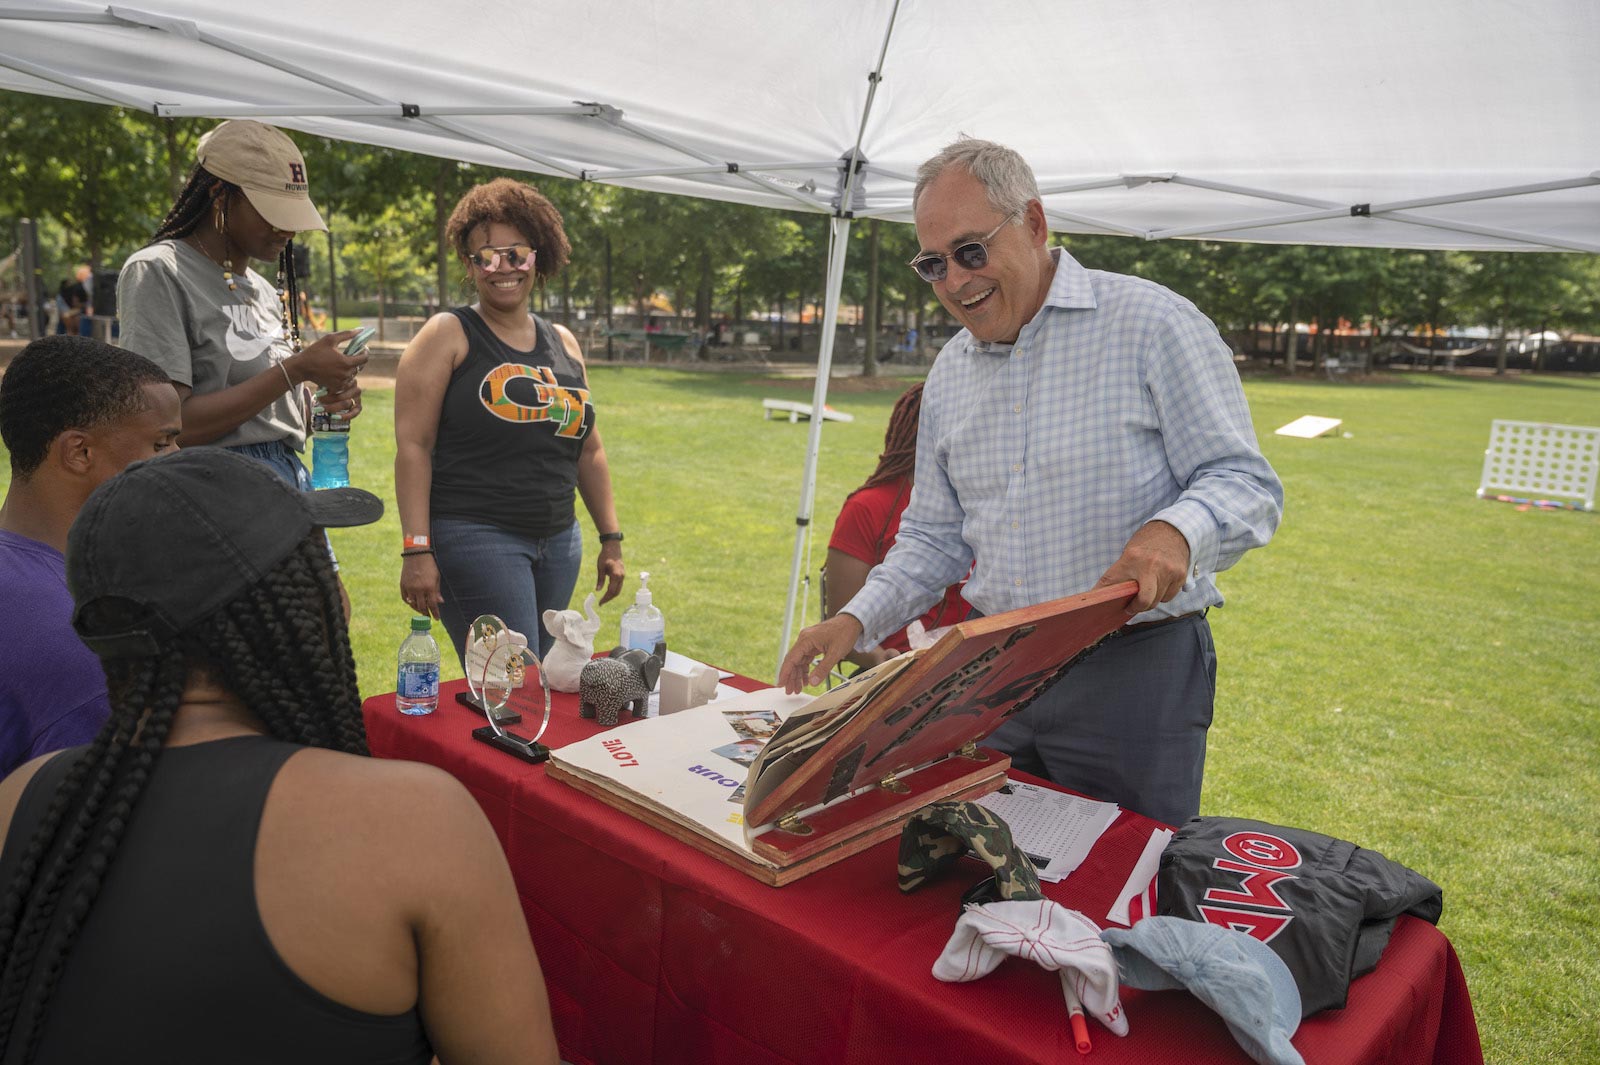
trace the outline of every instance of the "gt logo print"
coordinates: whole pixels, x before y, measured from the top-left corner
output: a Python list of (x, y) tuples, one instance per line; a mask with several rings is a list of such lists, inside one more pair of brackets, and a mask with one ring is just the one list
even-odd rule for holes
[(487, 410), (496, 417), (509, 422), (547, 422), (556, 425), (556, 436), (577, 439), (586, 436), (585, 413), (589, 406), (589, 394), (586, 389), (566, 387), (560, 384), (550, 368), (503, 363), (487, 373), (480, 387), (480, 398)]

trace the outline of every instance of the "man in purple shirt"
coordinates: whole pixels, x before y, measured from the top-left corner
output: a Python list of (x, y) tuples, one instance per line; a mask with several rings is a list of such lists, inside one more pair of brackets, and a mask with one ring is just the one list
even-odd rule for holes
[(0, 670), (0, 777), (41, 753), (89, 742), (109, 715), (104, 677), (98, 658), (79, 640), (72, 627), (73, 602), (66, 588), (64, 551), (70, 526), (91, 490), (135, 461), (176, 450), (182, 412), (177, 392), (162, 369), (141, 356), (90, 339), (54, 335), (31, 343), (13, 360), (0, 382), (0, 436), (10, 456), (11, 482), (0, 512), (0, 640), (6, 666)]

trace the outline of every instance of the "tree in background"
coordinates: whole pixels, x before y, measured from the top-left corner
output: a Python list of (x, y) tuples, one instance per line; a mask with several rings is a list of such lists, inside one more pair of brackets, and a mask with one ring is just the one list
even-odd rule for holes
[[(609, 321), (613, 307), (630, 305), (642, 315), (644, 301), (659, 291), (696, 330), (709, 331), (718, 319), (768, 318), (775, 348), (806, 347), (809, 308), (823, 305), (829, 232), (827, 216), (761, 208), (520, 173), (377, 147), (290, 133), (306, 153), (315, 198), (332, 232), (309, 240), (312, 297), (344, 298), (351, 310), (408, 303), (416, 311), (449, 306), (463, 297), (457, 254), (443, 240), (443, 220), (470, 185), (504, 175), (534, 183), (561, 209), (573, 247), (571, 265), (539, 299), (539, 309), (572, 320), (591, 308), (596, 322)], [(1497, 366), (1506, 366), (1508, 333), (1523, 331), (1600, 334), (1600, 257), (1536, 253), (1475, 253), (1185, 241), (1149, 242), (1118, 236), (1075, 235), (1061, 238), (1085, 266), (1147, 277), (1193, 300), (1243, 352), (1264, 353), (1293, 373), (1302, 354), (1296, 323), (1316, 324), (1310, 355), (1314, 365), (1344, 343), (1376, 349), (1382, 340), (1452, 326), (1488, 325), (1499, 340)], [(112, 269), (148, 239), (192, 165), (195, 142), (214, 120), (169, 120), (100, 105), (0, 91), (0, 157), (5, 158), (5, 180), (0, 182), (0, 224), (10, 231), (21, 216), (39, 219), (43, 278), (67, 277), (79, 262)], [(853, 225), (841, 299), (868, 325), (861, 359), (869, 372), (888, 354), (876, 344), (887, 328), (916, 329), (926, 351), (931, 323), (949, 324), (931, 289), (903, 266), (919, 249), (911, 225), (867, 220)], [(1364, 328), (1363, 337), (1333, 336), (1341, 320)]]

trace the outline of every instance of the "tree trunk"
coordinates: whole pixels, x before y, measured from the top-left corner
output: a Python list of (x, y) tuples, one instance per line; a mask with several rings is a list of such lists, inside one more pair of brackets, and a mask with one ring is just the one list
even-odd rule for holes
[(326, 232), (328, 245), (329, 263), (329, 330), (335, 332), (338, 328), (337, 262), (333, 224), (334, 213), (330, 207), (327, 211), (324, 220), (328, 227)]
[(170, 200), (175, 202), (181, 192), (186, 181), (186, 167), (181, 159), (177, 141), (176, 130), (173, 120), (169, 119), (160, 123), (166, 152), (166, 166)]
[(614, 301), (612, 293), (612, 250), (610, 237), (608, 232), (604, 237), (604, 263), (602, 283), (603, 315), (606, 332), (606, 357), (608, 361), (614, 360), (615, 356), (613, 339), (611, 335), (613, 324), (613, 311)]
[(878, 290), (878, 219), (871, 219), (867, 224), (867, 313), (866, 317), (867, 347), (861, 352), (861, 377), (878, 377), (878, 310), (880, 306), (880, 294)]
[(386, 266), (383, 241), (381, 234), (377, 239), (377, 268), (376, 272), (378, 284), (378, 315), (376, 339), (381, 343), (385, 341), (386, 295)]
[(1287, 376), (1293, 377), (1297, 368), (1298, 331), (1297, 326), (1297, 300), (1291, 300), (1289, 311), (1288, 333), (1285, 351), (1285, 372)]
[(446, 232), (450, 208), (446, 203), (448, 190), (447, 181), (449, 170), (454, 164), (441, 158), (436, 166), (433, 194), (434, 219), (437, 245), (436, 267), (437, 308), (440, 312), (446, 308), (450, 289), (449, 278), (451, 262), (451, 250)]
[(711, 322), (713, 286), (714, 276), (709, 246), (703, 246), (700, 253), (699, 276), (695, 297), (695, 312), (694, 325), (696, 330), (709, 330)]

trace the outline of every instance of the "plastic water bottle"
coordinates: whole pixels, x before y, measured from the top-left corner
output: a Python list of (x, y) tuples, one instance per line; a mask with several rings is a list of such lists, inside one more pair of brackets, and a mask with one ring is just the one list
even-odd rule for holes
[(396, 707), (402, 714), (418, 716), (432, 713), (437, 708), (440, 670), (440, 650), (431, 632), (431, 618), (418, 616), (411, 619), (411, 631), (399, 647), (396, 699)]
[(311, 484), (314, 489), (328, 489), (348, 486), (349, 423), (332, 417), (317, 406), (312, 414), (312, 461)]
[(634, 604), (624, 611), (620, 621), (620, 644), (627, 649), (640, 648), (653, 653), (657, 644), (665, 639), (664, 618), (660, 610), (652, 605), (652, 595), (648, 587), (649, 573), (644, 571), (641, 575), (641, 587), (636, 594)]

